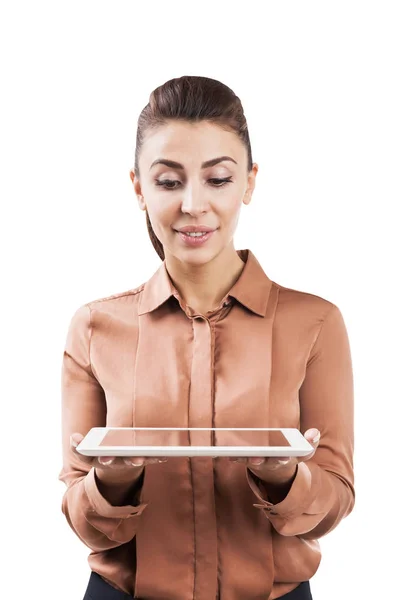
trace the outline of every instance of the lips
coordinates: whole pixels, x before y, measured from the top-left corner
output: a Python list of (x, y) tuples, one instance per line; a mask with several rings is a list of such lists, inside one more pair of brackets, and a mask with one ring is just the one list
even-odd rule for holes
[(192, 247), (198, 247), (204, 244), (212, 237), (216, 230), (209, 230), (201, 235), (197, 236), (191, 236), (186, 233), (181, 231), (177, 231), (181, 239), (185, 245)]
[(174, 230), (181, 233), (191, 233), (196, 232), (203, 233), (215, 231), (215, 228), (203, 225), (192, 225), (188, 226), (185, 226), (181, 228)]

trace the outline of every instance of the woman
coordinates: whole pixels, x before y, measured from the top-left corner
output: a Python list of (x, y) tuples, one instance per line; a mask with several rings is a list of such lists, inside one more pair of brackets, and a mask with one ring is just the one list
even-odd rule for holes
[[(139, 287), (82, 305), (72, 317), (67, 336), (62, 369), (63, 435), (63, 467), (59, 477), (67, 486), (61, 507), (71, 528), (92, 551), (88, 559), (92, 571), (84, 599), (208, 600), (311, 599), (309, 579), (317, 572), (321, 557), (318, 539), (334, 529), (353, 509), (355, 498), (353, 468), (353, 381), (349, 341), (341, 312), (334, 303), (315, 295), (283, 287), (269, 279), (251, 250), (234, 250), (233, 238), (242, 204), (250, 204), (258, 168), (253, 162), (247, 126), (240, 101), (228, 86), (206, 77), (187, 76), (171, 80), (154, 90), (139, 118), (134, 169), (130, 174), (141, 211), (145, 211), (151, 241), (163, 263), (153, 276)], [(200, 457), (160, 459), (85, 458), (74, 449), (91, 427), (108, 425), (126, 427), (297, 427), (306, 436), (315, 450), (304, 459), (238, 459)], [(183, 232), (188, 230), (208, 233), (203, 238)]]

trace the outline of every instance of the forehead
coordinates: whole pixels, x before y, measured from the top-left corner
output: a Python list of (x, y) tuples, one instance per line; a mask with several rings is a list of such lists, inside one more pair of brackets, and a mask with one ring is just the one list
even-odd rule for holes
[(229, 154), (239, 161), (244, 159), (245, 149), (243, 144), (236, 133), (225, 130), (218, 125), (204, 121), (194, 123), (171, 120), (153, 130), (146, 132), (141, 152), (141, 159), (146, 163), (160, 157), (179, 160), (183, 162), (201, 162), (220, 155)]

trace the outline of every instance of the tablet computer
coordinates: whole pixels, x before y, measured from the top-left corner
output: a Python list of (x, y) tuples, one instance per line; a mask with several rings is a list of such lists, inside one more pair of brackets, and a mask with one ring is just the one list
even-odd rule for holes
[(313, 448), (297, 428), (164, 428), (124, 427), (93, 427), (75, 449), (80, 453), (87, 456), (115, 456), (168, 457), (179, 456), (192, 457), (197, 456), (220, 457), (269, 457), (304, 456), (312, 452)]

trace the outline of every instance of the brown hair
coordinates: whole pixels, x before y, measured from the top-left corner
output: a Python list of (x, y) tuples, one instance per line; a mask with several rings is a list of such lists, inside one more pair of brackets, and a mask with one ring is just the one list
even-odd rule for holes
[[(229, 87), (217, 80), (199, 76), (184, 76), (169, 80), (151, 92), (148, 103), (139, 115), (137, 129), (134, 170), (136, 177), (140, 177), (139, 172), (138, 159), (147, 129), (154, 128), (164, 124), (170, 119), (177, 119), (192, 122), (206, 121), (217, 124), (226, 130), (235, 132), (247, 148), (248, 156), (248, 173), (252, 168), (252, 155), (247, 123), (240, 100)], [(153, 246), (163, 262), (165, 258), (163, 247), (160, 241), (156, 236), (152, 227), (147, 211), (146, 218), (149, 236)]]

